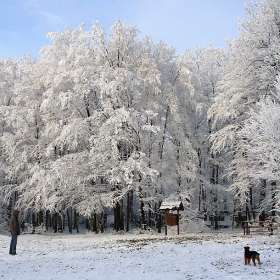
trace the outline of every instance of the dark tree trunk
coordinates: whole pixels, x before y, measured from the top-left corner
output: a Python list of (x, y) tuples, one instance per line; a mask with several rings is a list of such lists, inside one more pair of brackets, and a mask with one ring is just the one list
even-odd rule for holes
[(157, 214), (156, 216), (157, 224), (158, 233), (161, 233), (162, 223), (162, 215), (160, 211), (161, 202), (158, 203), (158, 208), (156, 203), (155, 208), (155, 210)]
[(133, 222), (134, 221), (133, 214), (133, 200), (134, 194), (132, 189), (130, 192), (130, 217), (129, 218), (130, 222)]
[(125, 228), (124, 220), (123, 205), (123, 200), (121, 200), (120, 206), (121, 204), (120, 216), (121, 214), (120, 221), (121, 222), (120, 229), (123, 231)]
[(260, 215), (261, 217), (265, 217), (265, 212), (263, 208), (262, 207), (263, 201), (265, 200), (266, 194), (266, 189), (267, 187), (266, 180), (261, 180), (260, 194), (259, 201), (259, 207), (261, 210)]
[(43, 223), (43, 212), (42, 209), (39, 213), (38, 220), (38, 225), (42, 225)]
[(54, 233), (57, 233), (58, 225), (58, 214), (59, 213), (55, 212), (53, 218), (54, 220), (53, 225)]
[(91, 218), (86, 218), (86, 230), (87, 228), (90, 232), (91, 228), (91, 220), (90, 222)]
[[(203, 181), (204, 180), (200, 180), (199, 195), (199, 202), (198, 209), (201, 216), (204, 220), (207, 216), (206, 201), (206, 193)], [(202, 177), (202, 164), (201, 151), (202, 150), (198, 149), (197, 154), (198, 154), (199, 162), (199, 172)]]
[(273, 220), (274, 222), (274, 218), (276, 214), (275, 209), (276, 211), (276, 183), (275, 181), (271, 183), (271, 192), (272, 206), (271, 204), (272, 208), (271, 214), (273, 218)]
[(215, 164), (212, 168), (212, 174), (210, 180), (211, 186), (212, 184), (211, 197), (212, 210), (213, 220), (213, 225), (215, 230), (217, 230), (219, 229), (218, 220), (218, 194), (216, 186), (218, 183), (218, 166), (216, 165)]
[(248, 205), (248, 203), (246, 203), (246, 220), (250, 220), (250, 213)]
[(148, 218), (148, 227), (151, 228), (152, 226), (152, 203), (150, 202), (147, 204), (149, 205)]
[(100, 229), (101, 233), (104, 233), (104, 227), (105, 229), (104, 220), (104, 213), (102, 212), (100, 216)]
[(78, 220), (78, 214), (76, 210), (74, 208), (74, 225), (73, 229), (76, 229), (77, 233), (79, 233)]
[(63, 232), (64, 230), (64, 225), (63, 216), (62, 215), (58, 215), (58, 230), (59, 232)]
[(50, 212), (48, 209), (46, 212), (46, 224), (45, 222), (46, 230), (48, 230), (51, 226)]
[(37, 226), (36, 223), (36, 213), (34, 212), (32, 212), (32, 220), (33, 230), (32, 232), (34, 235), (35, 231), (35, 227)]
[(130, 190), (128, 193), (127, 191), (127, 204), (126, 219), (126, 232), (129, 232), (130, 216), (131, 215), (130, 212), (131, 211), (130, 204), (130, 192), (131, 194)]
[(93, 218), (93, 232), (98, 233), (97, 220), (97, 215), (94, 211)]
[(73, 234), (72, 233), (73, 226), (72, 223), (72, 217), (73, 219), (72, 214), (72, 208), (68, 209), (67, 208), (67, 213), (68, 223), (69, 233)]
[[(140, 227), (141, 229), (145, 229), (146, 222), (145, 217), (144, 205), (143, 196), (142, 189), (143, 188), (139, 187), (139, 194), (140, 210)], [(139, 178), (139, 181), (141, 181), (141, 175)]]
[(119, 231), (121, 228), (121, 206), (119, 202), (117, 202), (114, 208), (114, 229), (115, 231)]
[(242, 225), (242, 214), (241, 209), (239, 209), (238, 214), (237, 223), (239, 228), (240, 227), (241, 229)]
[(253, 220), (257, 219), (256, 218), (255, 211), (254, 207), (255, 208), (253, 204), (253, 190), (252, 185), (249, 190), (250, 205), (251, 211), (253, 216)]

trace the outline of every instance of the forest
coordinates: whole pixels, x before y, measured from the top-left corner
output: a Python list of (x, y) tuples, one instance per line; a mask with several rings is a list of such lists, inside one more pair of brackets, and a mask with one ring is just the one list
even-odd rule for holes
[(0, 203), (1, 229), (7, 226), (13, 208), (19, 209), (25, 222), (37, 227), (43, 225), (55, 232), (65, 230), (65, 225), (69, 225), (69, 231), (78, 230), (79, 222), (85, 222), (89, 230), (103, 232), (105, 227), (112, 224), (114, 231), (128, 231), (134, 226), (150, 228), (160, 231), (163, 224), (163, 216), (159, 209), (163, 201), (182, 201), (185, 210), (182, 219), (198, 223), (211, 219), (211, 228), (218, 229), (220, 220), (229, 215), (233, 226), (240, 227), (243, 219), (254, 219), (259, 215), (277, 216), (280, 205), (279, 189), (280, 134), (280, 0), (265, 0), (259, 3), (247, 3), (245, 7), (248, 16), (247, 20), (240, 20), (239, 35), (235, 40), (228, 41), (226, 50), (211, 45), (191, 50), (187, 48), (179, 55), (174, 48), (161, 41), (155, 43), (152, 38), (144, 35), (134, 26), (127, 26), (120, 20), (116, 21), (109, 33), (97, 22), (87, 31), (82, 24), (73, 30), (66, 28), (63, 32), (46, 34), (53, 44), (41, 47), (40, 59), (33, 58), (29, 55), (20, 58), (0, 60)]

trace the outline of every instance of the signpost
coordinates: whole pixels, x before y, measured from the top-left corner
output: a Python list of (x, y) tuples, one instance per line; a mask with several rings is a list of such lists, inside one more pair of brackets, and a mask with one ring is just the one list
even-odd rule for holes
[[(179, 236), (179, 210), (184, 211), (184, 206), (183, 208), (182, 202), (178, 201), (177, 202), (171, 201), (173, 202), (163, 202), (160, 207), (160, 210), (165, 212), (165, 235), (167, 235), (167, 226), (176, 226), (177, 224), (177, 233)], [(177, 211), (177, 213), (170, 213), (170, 211)]]

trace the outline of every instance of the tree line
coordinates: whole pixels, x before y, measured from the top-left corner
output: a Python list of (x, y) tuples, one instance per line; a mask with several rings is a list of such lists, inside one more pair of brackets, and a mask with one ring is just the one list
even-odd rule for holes
[(109, 35), (98, 23), (94, 23), (90, 30), (85, 30), (83, 24), (74, 30), (66, 28), (64, 32), (47, 34), (53, 44), (42, 47), (39, 61), (28, 55), (21, 58), (0, 60), (0, 77), (0, 139), (1, 215), (5, 216), (14, 207), (19, 208), (26, 218), (34, 224), (46, 223), (48, 227), (62, 228), (66, 220), (70, 230), (78, 227), (77, 218), (84, 217), (89, 228), (103, 231), (109, 211), (114, 214), (114, 230), (129, 230), (131, 222), (160, 229), (162, 224), (159, 208), (163, 200), (182, 201), (189, 217), (203, 219), (207, 216), (212, 216), (214, 225), (217, 229), (219, 216), (225, 212), (231, 213), (240, 226), (243, 213), (247, 214), (271, 211), (274, 216), (279, 206), (278, 166), (279, 148), (279, 47), (280, 21), (279, 0), (266, 0), (258, 4), (247, 4), (248, 19), (240, 22), (240, 36), (229, 43), (227, 50), (216, 48), (211, 45), (193, 50), (186, 49), (183, 54), (177, 54), (175, 49), (162, 42), (156, 43), (149, 36), (139, 40), (139, 30), (118, 20), (113, 26)]

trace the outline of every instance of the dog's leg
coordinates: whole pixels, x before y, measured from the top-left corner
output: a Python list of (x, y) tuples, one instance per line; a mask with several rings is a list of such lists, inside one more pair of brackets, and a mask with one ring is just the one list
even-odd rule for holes
[(260, 258), (258, 254), (256, 257), (256, 259), (258, 262), (258, 264), (261, 264)]
[(256, 265), (255, 260), (255, 256), (253, 254), (252, 259), (252, 261), (254, 265), (255, 267)]

